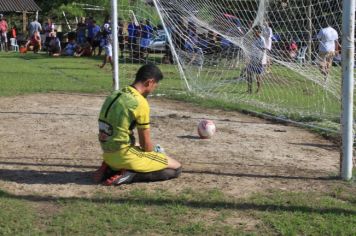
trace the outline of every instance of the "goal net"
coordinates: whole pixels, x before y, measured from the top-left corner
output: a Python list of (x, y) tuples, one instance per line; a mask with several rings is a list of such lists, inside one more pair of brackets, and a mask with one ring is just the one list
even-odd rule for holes
[[(264, 112), (279, 117), (286, 117), (304, 121), (312, 121), (319, 122), (324, 119), (338, 121), (340, 114), (341, 90), (341, 47), (337, 44), (341, 42), (342, 1), (336, 0), (173, 0), (148, 0), (144, 1), (122, 1), (122, 4), (127, 4), (130, 8), (121, 8), (121, 15), (138, 24), (145, 19), (151, 19), (165, 37), (170, 47), (165, 49), (165, 61), (159, 62), (168, 63), (174, 61), (187, 89), (191, 92), (204, 98), (224, 101), (253, 111)], [(155, 9), (155, 12), (147, 9)], [(136, 57), (131, 55), (132, 60)]]

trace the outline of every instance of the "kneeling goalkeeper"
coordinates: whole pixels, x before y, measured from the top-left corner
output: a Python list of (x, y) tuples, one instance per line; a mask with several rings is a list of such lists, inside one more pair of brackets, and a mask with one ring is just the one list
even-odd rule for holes
[[(98, 183), (102, 182), (105, 185), (119, 185), (124, 183), (128, 183), (142, 181), (154, 181), (165, 180), (178, 177), (181, 171), (181, 164), (177, 161), (167, 156), (163, 153), (155, 151), (150, 136), (150, 110), (149, 105), (146, 99), (147, 95), (154, 91), (158, 85), (159, 81), (163, 79), (162, 73), (158, 67), (154, 65), (149, 64), (142, 66), (138, 71), (134, 83), (120, 91), (115, 91), (107, 97), (101, 109), (99, 119), (99, 139), (103, 153), (103, 161), (102, 166), (94, 173), (94, 181)], [(133, 131), (136, 126), (137, 128), (139, 142), (139, 146), (135, 146), (135, 140)]]

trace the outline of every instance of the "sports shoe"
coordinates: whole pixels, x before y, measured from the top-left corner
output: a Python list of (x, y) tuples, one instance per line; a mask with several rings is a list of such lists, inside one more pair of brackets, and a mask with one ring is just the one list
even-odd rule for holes
[(109, 166), (104, 162), (102, 162), (101, 166), (95, 171), (93, 175), (93, 179), (95, 183), (99, 183), (103, 181), (107, 171), (109, 168)]
[(108, 186), (115, 185), (120, 185), (126, 183), (130, 183), (136, 174), (137, 173), (133, 173), (135, 172), (124, 170), (120, 170), (122, 171), (119, 171), (115, 174), (109, 178), (104, 181), (103, 184), (104, 185)]

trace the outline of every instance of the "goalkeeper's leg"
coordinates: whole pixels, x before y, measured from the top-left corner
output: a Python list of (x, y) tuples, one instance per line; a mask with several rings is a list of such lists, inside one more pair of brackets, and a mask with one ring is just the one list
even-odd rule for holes
[(180, 167), (177, 169), (172, 169), (168, 168), (158, 171), (151, 172), (145, 173), (136, 173), (135, 177), (133, 178), (132, 182), (145, 182), (162, 181), (171, 179), (179, 177), (180, 173), (181, 175), (182, 168)]

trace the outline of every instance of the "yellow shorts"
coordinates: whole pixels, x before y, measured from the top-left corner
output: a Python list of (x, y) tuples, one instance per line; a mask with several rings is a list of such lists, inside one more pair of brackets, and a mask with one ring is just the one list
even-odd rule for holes
[(125, 169), (134, 171), (139, 172), (149, 172), (161, 170), (166, 168), (168, 164), (168, 160), (166, 155), (162, 153), (154, 152), (145, 152), (137, 147), (131, 146), (114, 153), (104, 153), (103, 156), (104, 160), (112, 169), (116, 170)]

